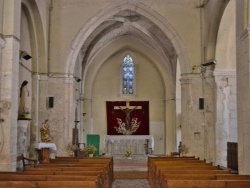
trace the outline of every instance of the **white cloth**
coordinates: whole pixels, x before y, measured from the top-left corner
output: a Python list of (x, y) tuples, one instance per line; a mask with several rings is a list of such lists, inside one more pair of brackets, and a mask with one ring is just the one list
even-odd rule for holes
[(37, 143), (35, 144), (35, 148), (38, 149), (48, 148), (52, 150), (52, 151), (56, 151), (57, 149), (55, 143), (50, 143), (40, 142), (42, 143)]
[(145, 154), (145, 144), (147, 144), (147, 139), (148, 141), (148, 148), (152, 148), (150, 149), (154, 150), (154, 140), (153, 135), (105, 135), (104, 138), (105, 146), (105, 150), (106, 154), (123, 154), (128, 150), (132, 150), (132, 153), (135, 154)]

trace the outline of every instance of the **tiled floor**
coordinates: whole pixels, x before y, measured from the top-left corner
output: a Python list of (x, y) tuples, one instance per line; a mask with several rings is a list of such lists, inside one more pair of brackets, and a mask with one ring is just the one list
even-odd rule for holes
[(128, 179), (130, 180), (124, 179), (118, 179), (113, 182), (112, 188), (150, 188), (149, 184), (147, 179)]

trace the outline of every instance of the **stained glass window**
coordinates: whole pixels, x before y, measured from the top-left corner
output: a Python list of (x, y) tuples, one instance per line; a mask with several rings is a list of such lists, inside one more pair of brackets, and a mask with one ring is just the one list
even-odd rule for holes
[(130, 95), (134, 94), (134, 64), (133, 60), (130, 55), (126, 55), (123, 61), (123, 66), (122, 64), (123, 72), (123, 94), (126, 95)]

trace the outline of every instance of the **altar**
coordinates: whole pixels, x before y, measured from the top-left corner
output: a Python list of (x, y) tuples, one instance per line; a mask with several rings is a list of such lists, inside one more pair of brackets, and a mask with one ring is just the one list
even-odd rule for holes
[(146, 154), (150, 154), (149, 150), (150, 151), (153, 151), (154, 149), (154, 140), (153, 135), (107, 135), (105, 136), (104, 137), (105, 147), (105, 151), (107, 155), (122, 154), (122, 155), (125, 154), (126, 151), (131, 150), (133, 154), (141, 154), (145, 155)]

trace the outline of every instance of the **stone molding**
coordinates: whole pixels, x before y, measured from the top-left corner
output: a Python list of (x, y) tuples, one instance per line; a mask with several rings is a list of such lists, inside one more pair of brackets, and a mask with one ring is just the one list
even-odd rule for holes
[(229, 71), (222, 70), (224, 71), (220, 70), (215, 70), (213, 74), (214, 74), (215, 77), (220, 76), (236, 76), (236, 70), (227, 70)]

